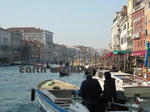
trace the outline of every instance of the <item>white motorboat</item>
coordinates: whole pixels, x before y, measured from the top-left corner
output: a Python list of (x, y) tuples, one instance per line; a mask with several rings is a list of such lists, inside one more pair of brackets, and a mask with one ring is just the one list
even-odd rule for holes
[[(125, 73), (121, 72), (111, 72), (112, 78), (114, 78), (116, 83), (116, 90), (119, 90), (124, 91), (125, 95), (130, 98), (132, 98), (136, 96), (145, 97), (150, 97), (150, 85), (147, 80), (141, 78), (135, 75)], [(104, 77), (104, 73), (106, 72), (105, 70), (101, 71), (103, 70), (98, 70), (95, 77), (94, 78), (98, 79), (98, 80), (101, 85), (103, 90), (104, 81), (105, 79)]]

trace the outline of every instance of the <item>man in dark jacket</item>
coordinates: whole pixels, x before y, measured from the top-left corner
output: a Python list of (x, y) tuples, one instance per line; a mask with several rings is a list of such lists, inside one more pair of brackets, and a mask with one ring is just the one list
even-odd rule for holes
[(104, 93), (103, 91), (104, 101), (106, 103), (111, 102), (111, 101), (116, 99), (116, 90), (115, 79), (113, 78), (111, 78), (111, 76), (110, 72), (105, 72), (104, 74), (105, 78), (104, 85)]
[(91, 75), (88, 75), (86, 80), (83, 81), (80, 88), (80, 93), (83, 98), (84, 101), (83, 104), (86, 105), (90, 112), (98, 112), (97, 109), (96, 104), (97, 106), (98, 98), (102, 92), (101, 86), (100, 85), (97, 79), (93, 79)]

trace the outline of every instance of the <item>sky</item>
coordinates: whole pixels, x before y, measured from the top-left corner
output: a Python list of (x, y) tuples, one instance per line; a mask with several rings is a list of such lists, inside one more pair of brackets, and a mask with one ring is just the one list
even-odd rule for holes
[(82, 45), (92, 47), (98, 49), (108, 48), (108, 45), (111, 41), (111, 35), (112, 17), (114, 16), (115, 12), (121, 10), (121, 7), (127, 3), (127, 0), (73, 0), (0, 0), (0, 25), (2, 28), (17, 27), (34, 27), (48, 30), (53, 32), (54, 34), (53, 38), (54, 42), (55, 43), (64, 44), (70, 46), (78, 45)]

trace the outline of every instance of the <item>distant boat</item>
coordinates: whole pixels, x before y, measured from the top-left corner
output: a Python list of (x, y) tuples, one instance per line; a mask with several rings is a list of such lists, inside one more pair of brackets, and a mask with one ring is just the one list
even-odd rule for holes
[(11, 65), (22, 65), (22, 62), (20, 61), (14, 61), (14, 63), (13, 61)]
[(70, 71), (64, 68), (60, 68), (62, 69), (59, 69), (59, 72), (60, 76), (65, 76), (69, 75), (70, 72), (68, 72)]
[(69, 64), (68, 62), (65, 66), (61, 65), (59, 67), (59, 72), (60, 76), (65, 76), (69, 75), (70, 72), (69, 68)]
[(59, 71), (60, 76), (65, 76), (69, 75), (69, 72), (63, 72)]

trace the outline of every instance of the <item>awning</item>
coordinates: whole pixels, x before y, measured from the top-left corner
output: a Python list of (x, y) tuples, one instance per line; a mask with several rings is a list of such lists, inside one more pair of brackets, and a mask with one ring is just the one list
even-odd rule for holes
[(107, 53), (104, 57), (104, 58), (108, 58), (113, 55), (113, 52), (111, 52)]
[(112, 53), (114, 54), (131, 54), (132, 52), (133, 51), (125, 50), (117, 50)]
[(130, 55), (133, 56), (145, 56), (146, 52), (146, 50), (142, 50), (144, 51), (135, 51)]

